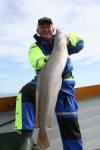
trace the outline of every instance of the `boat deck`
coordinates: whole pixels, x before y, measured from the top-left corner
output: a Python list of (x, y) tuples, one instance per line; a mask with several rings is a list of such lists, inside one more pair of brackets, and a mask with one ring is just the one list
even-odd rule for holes
[[(82, 100), (78, 102), (79, 106), (79, 121), (81, 129), (84, 145), (84, 150), (100, 150), (100, 96), (95, 97), (89, 98), (84, 101), (82, 101)], [(14, 132), (14, 120), (13, 122), (5, 125), (1, 127), (0, 128), (0, 150), (16, 150), (17, 146), (20, 142), (21, 141), (20, 136), (19, 134)], [(51, 147), (47, 150), (63, 150), (62, 147), (60, 136), (56, 120), (56, 118), (54, 115), (53, 125), (52, 123), (52, 128), (48, 129), (49, 139), (50, 137)], [(0, 124), (7, 122), (14, 119), (15, 117), (14, 111), (10, 112), (1, 112), (0, 115)], [(35, 130), (34, 133), (33, 138), (36, 139), (37, 133), (38, 130)]]

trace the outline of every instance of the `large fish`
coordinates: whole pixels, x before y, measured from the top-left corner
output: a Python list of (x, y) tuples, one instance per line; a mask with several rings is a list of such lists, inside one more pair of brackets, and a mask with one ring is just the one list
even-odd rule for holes
[(58, 93), (61, 87), (62, 81), (62, 75), (66, 62), (68, 55), (67, 47), (66, 46), (67, 42), (67, 38), (65, 34), (62, 30), (57, 30), (55, 36), (54, 44), (54, 48), (46, 64), (40, 72), (38, 76), (37, 82), (36, 95), (36, 128), (39, 128), (39, 131), (37, 139), (37, 145), (41, 148), (45, 149), (49, 147), (50, 145), (47, 133), (47, 127), (49, 127), (51, 126), (52, 118), (54, 112), (57, 99)]

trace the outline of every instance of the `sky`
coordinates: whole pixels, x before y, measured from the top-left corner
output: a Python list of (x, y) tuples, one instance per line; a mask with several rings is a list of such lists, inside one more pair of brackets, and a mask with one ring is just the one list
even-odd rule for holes
[(63, 28), (66, 33), (75, 33), (84, 39), (84, 49), (80, 53), (72, 55), (71, 58), (74, 68), (73, 73), (76, 79), (76, 87), (87, 86), (89, 85), (100, 84), (100, 26), (100, 0), (64, 0), (60, 1), (56, 0), (44, 0), (40, 1), (40, 0), (35, 1), (31, 0), (0, 0), (0, 94), (16, 94), (21, 88), (23, 86), (33, 78), (34, 78), (34, 71), (30, 64), (29, 65), (28, 54), (29, 48), (33, 41), (34, 41), (33, 36), (36, 32), (37, 24), (38, 19), (45, 16), (52, 18), (55, 28)]

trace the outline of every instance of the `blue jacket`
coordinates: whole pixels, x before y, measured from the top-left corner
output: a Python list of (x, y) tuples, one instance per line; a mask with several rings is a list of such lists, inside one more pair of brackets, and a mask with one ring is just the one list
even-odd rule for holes
[[(38, 73), (40, 69), (44, 66), (46, 61), (48, 58), (48, 57), (51, 53), (53, 49), (54, 43), (54, 37), (51, 43), (47, 43), (49, 42), (42, 38), (41, 38), (37, 35), (35, 33), (34, 37), (36, 41), (30, 48), (29, 53), (29, 59), (32, 66), (35, 70), (36, 74)], [(69, 56), (71, 55), (79, 52), (83, 49), (84, 45), (84, 41), (80, 38), (74, 34), (69, 34), (69, 38), (68, 36), (70, 42), (68, 46), (66, 45), (68, 50)], [(69, 94), (73, 95), (75, 83), (74, 77), (73, 77), (69, 79), (63, 79), (62, 84), (61, 91), (65, 92)], [(66, 66), (65, 66), (63, 74), (66, 74), (66, 72), (74, 70), (73, 69), (73, 65), (72, 67), (71, 59), (69, 58), (67, 58), (66, 62)], [(35, 77), (34, 81), (36, 81), (37, 77)]]

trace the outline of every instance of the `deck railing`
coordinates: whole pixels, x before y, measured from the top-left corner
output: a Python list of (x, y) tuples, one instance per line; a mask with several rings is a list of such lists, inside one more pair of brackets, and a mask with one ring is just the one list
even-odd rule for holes
[[(75, 88), (76, 95), (76, 99), (79, 100), (84, 100), (90, 97), (100, 96), (100, 83), (99, 85), (95, 85), (82, 87)], [(8, 97), (0, 97), (0, 112), (5, 112), (15, 110), (16, 96), (12, 96)]]

